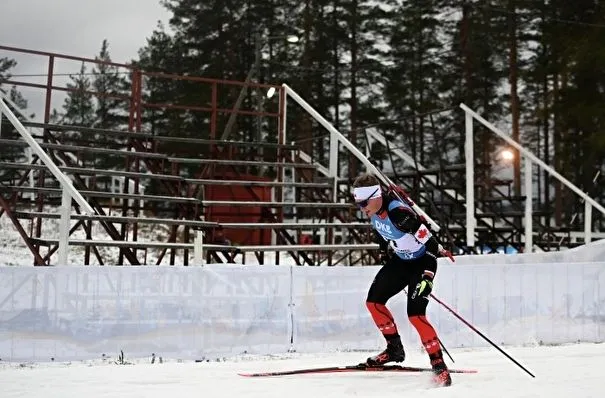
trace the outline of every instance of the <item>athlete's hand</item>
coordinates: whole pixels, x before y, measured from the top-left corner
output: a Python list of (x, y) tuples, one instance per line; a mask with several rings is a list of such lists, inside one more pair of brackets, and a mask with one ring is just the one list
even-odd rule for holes
[(422, 279), (419, 283), (417, 283), (416, 287), (412, 295), (412, 299), (421, 298), (425, 298), (431, 294), (433, 286), (433, 282), (431, 277), (425, 274)]
[(439, 253), (442, 257), (447, 257), (453, 262), (455, 262), (455, 260), (451, 252), (450, 251), (443, 248), (440, 248)]

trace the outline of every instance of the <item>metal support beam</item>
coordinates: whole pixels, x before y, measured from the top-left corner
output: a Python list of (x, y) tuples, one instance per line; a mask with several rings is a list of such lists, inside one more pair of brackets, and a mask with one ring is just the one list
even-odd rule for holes
[(532, 177), (533, 173), (532, 171), (533, 165), (531, 159), (525, 156), (525, 193), (526, 197), (525, 206), (525, 213), (524, 217), (525, 225), (525, 232), (524, 230), (525, 238), (525, 253), (533, 253), (533, 222), (532, 215), (533, 193), (533, 184)]
[(60, 214), (59, 238), (58, 243), (58, 265), (63, 266), (68, 265), (68, 250), (70, 230), (70, 219), (72, 198), (67, 188), (63, 188), (62, 193), (62, 202)]
[(466, 235), (467, 245), (470, 249), (475, 246), (475, 232), (476, 222), (474, 214), (475, 210), (474, 195), (474, 157), (473, 126), (473, 120), (471, 114), (465, 113), (465, 152), (466, 174)]
[(338, 190), (337, 192), (338, 168), (338, 160), (339, 158), (338, 153), (339, 147), (338, 136), (334, 132), (330, 132), (330, 142), (329, 146), (330, 150), (329, 167), (329, 177), (333, 179), (332, 194), (333, 192), (333, 202), (336, 202)]
[(0, 110), (9, 120), (23, 139), (32, 149), (40, 159), (57, 179), (61, 184), (63, 188), (67, 190), (73, 199), (81, 206), (84, 213), (89, 214), (95, 214), (94, 210), (90, 205), (75, 188), (70, 180), (58, 167), (41, 147), (38, 143), (25, 128), (4, 101), (0, 97)]
[(585, 201), (585, 216), (584, 214), (585, 219), (584, 220), (585, 224), (584, 228), (585, 238), (585, 243), (590, 243), (592, 240), (592, 205), (587, 201)]
[(204, 232), (200, 230), (198, 230), (194, 239), (194, 258), (193, 265), (204, 265), (204, 259), (203, 240), (203, 236)]

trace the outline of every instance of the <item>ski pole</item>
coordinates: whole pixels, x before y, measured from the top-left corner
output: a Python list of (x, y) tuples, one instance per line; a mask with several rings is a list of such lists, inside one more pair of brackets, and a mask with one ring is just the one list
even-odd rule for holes
[[(432, 294), (429, 296), (440, 304), (472, 330), (489, 343), (514, 363), (530, 375), (530, 376), (535, 377), (535, 375), (533, 374), (498, 346), (471, 324), (467, 321), (450, 307)], [(409, 204), (413, 204), (417, 206), (401, 188), (393, 184), (389, 187), (394, 190), (397, 195), (405, 202)], [(439, 244), (441, 252), (444, 247)], [(418, 212), (416, 212), (421, 218), (422, 220), (422, 215)], [(453, 262), (453, 258), (448, 255), (448, 256)], [(415, 210), (414, 206), (410, 206)], [(444, 345), (441, 343), (442, 347)], [(447, 354), (447, 350), (443, 349), (445, 350)]]
[(513, 358), (481, 332), (475, 327), (467, 321), (449, 306), (432, 294), (429, 296), (440, 304), (452, 314), (461, 321), (473, 331), (494, 347), (514, 363), (531, 376), (535, 378), (535, 375), (533, 374)]
[(452, 362), (452, 363), (456, 363), (455, 362), (447, 349), (443, 343), (438, 336), (437, 339), (442, 348), (445, 352)]
[[(438, 336), (437, 339), (444, 352), (445, 352), (452, 362), (452, 363), (456, 363), (455, 362), (447, 349), (443, 343)], [(407, 296), (407, 292), (406, 289), (403, 289), (404, 292)], [(430, 326), (428, 323), (426, 324)]]

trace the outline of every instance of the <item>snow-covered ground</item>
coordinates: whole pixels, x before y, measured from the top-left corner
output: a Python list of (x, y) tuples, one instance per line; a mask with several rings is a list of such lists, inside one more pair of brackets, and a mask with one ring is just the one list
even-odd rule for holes
[[(327, 398), (362, 397), (399, 398), (403, 397), (496, 398), (562, 397), (571, 395), (575, 398), (602, 397), (604, 386), (602, 372), (605, 361), (605, 344), (577, 344), (577, 345), (504, 348), (507, 352), (535, 374), (537, 378), (532, 378), (494, 349), (451, 350), (456, 363), (450, 367), (478, 369), (478, 374), (453, 374), (453, 386), (448, 388), (429, 388), (429, 374), (409, 373), (348, 373), (286, 376), (274, 378), (247, 378), (239, 376), (239, 372), (282, 370), (311, 367), (355, 364), (366, 358), (369, 353), (357, 352), (314, 355), (306, 354), (291, 354), (275, 357), (239, 357), (220, 362), (199, 363), (166, 361), (153, 364), (148, 361), (135, 361), (133, 365), (116, 365), (108, 361), (101, 361), (65, 364), (0, 364), (1, 398), (96, 397), (129, 398), (180, 397), (242, 397), (251, 398), (316, 397)], [(425, 355), (412, 351), (405, 362), (409, 365), (426, 366)]]
[[(33, 256), (18, 233), (10, 219), (5, 214), (0, 217), (0, 266), (14, 265), (29, 266), (33, 265)], [(139, 240), (143, 241), (156, 240), (164, 240), (163, 237), (168, 235), (169, 231), (163, 226), (155, 226), (143, 225), (141, 229)], [(41, 234), (42, 239), (57, 239), (59, 235), (59, 219), (43, 219)], [(70, 246), (68, 258), (69, 265), (82, 265), (84, 260), (84, 246)], [(109, 264), (112, 260), (117, 263), (119, 251), (115, 248), (99, 247), (98, 249), (103, 257)], [(95, 239), (111, 239), (101, 225), (95, 221), (92, 230), (92, 234)], [(158, 258), (155, 251), (146, 252), (138, 251), (140, 260), (144, 260), (146, 255), (150, 263)], [(81, 226), (71, 235), (71, 239), (87, 239), (84, 231)], [(33, 221), (21, 220), (22, 225), (28, 234), (33, 228)], [(59, 213), (59, 208), (47, 207), (42, 211), (52, 213)], [(98, 264), (94, 255), (90, 254), (92, 264)], [(42, 247), (41, 253), (45, 256), (47, 249)], [(56, 261), (57, 256), (56, 252), (52, 257)], [(115, 224), (119, 231), (120, 225)], [(72, 227), (76, 221), (71, 221)]]

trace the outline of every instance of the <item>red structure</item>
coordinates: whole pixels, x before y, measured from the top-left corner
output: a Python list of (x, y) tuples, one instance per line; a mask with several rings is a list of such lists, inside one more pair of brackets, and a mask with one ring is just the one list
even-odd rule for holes
[[(270, 124), (277, 126), (276, 154), (270, 157), (277, 161), (276, 180), (282, 182), (283, 168), (278, 162), (287, 162), (286, 154), (280, 147), (284, 142), (285, 93), (281, 86), (237, 81), (232, 81), (145, 71), (131, 65), (47, 52), (0, 46), (0, 56), (14, 58), (16, 53), (22, 58), (26, 55), (36, 59), (37, 64), (41, 58), (46, 60), (47, 73), (43, 82), (34, 82), (10, 78), (0, 82), (7, 86), (14, 86), (40, 90), (45, 99), (43, 122), (36, 126), (44, 130), (44, 142), (60, 127), (49, 124), (52, 108), (59, 108), (61, 104), (52, 104), (53, 94), (60, 92), (73, 92), (77, 90), (58, 83), (56, 69), (79, 70), (83, 63), (89, 70), (96, 65), (103, 64), (117, 68), (119, 72), (130, 74), (130, 93), (112, 95), (96, 92), (88, 92), (95, 97), (105, 96), (124, 102), (124, 108), (128, 110), (128, 147), (123, 153), (125, 160), (123, 171), (132, 172), (132, 176), (126, 176), (125, 186), (134, 186), (134, 191), (124, 193), (139, 194), (141, 173), (175, 176), (174, 180), (158, 179), (163, 194), (182, 199), (185, 191), (188, 198), (203, 198), (207, 200), (270, 201), (273, 188), (275, 197), (281, 198), (281, 188), (254, 187), (246, 186), (207, 185), (178, 180), (180, 167), (178, 162), (151, 156), (145, 157), (139, 154), (154, 153), (157, 143), (156, 138), (144, 130), (143, 110), (148, 109), (159, 109), (194, 112), (202, 115), (209, 120), (208, 131), (201, 131), (197, 144), (205, 140), (209, 150), (204, 160), (242, 159), (239, 151), (229, 147), (230, 143), (222, 139), (223, 126), (227, 125), (227, 119), (234, 114), (243, 117), (260, 117), (273, 120)], [(175, 202), (172, 219), (199, 220), (223, 222), (257, 222), (268, 216), (267, 211), (257, 207), (205, 207)], [(146, 102), (144, 96), (146, 82), (163, 79), (181, 81), (209, 95), (210, 103), (190, 104)], [(259, 112), (254, 109), (240, 109), (234, 100), (243, 88), (265, 91), (272, 87), (279, 93), (279, 103), (266, 106), (267, 111)], [(194, 177), (201, 179), (213, 179), (219, 176), (240, 180), (251, 180), (259, 178), (240, 174), (229, 163), (218, 166), (200, 163)], [(11, 204), (3, 200), (0, 203), (0, 214), (6, 212), (26, 242), (34, 242), (41, 237), (42, 217), (36, 216), (32, 221), (33, 229), (28, 237), (27, 228), (20, 227), (18, 218), (12, 215)], [(270, 244), (270, 231), (261, 232), (253, 229), (243, 229), (238, 231), (228, 230), (227, 237), (233, 241), (242, 244)], [(114, 240), (124, 240), (137, 241), (139, 227), (137, 221), (118, 228), (112, 222), (103, 224), (109, 236)], [(49, 253), (45, 256), (40, 255), (40, 245), (29, 245), (36, 263), (46, 263), (57, 247), (49, 247)], [(130, 264), (137, 264), (136, 249), (121, 249), (120, 256), (126, 256)], [(124, 217), (129, 213), (137, 217), (144, 209), (135, 206), (122, 208)], [(43, 193), (36, 193), (37, 212), (42, 214), (45, 203)], [(279, 209), (271, 214), (275, 223), (283, 220), (283, 211)], [(39, 188), (43, 188), (45, 171), (39, 170), (37, 179)], [(100, 202), (91, 203), (99, 215), (106, 214)], [(174, 227), (168, 242), (176, 242), (179, 235)], [(185, 226), (184, 241), (190, 240), (189, 226)], [(233, 107), (220, 107), (226, 103), (234, 103)], [(186, 142), (182, 147), (186, 154), (187, 147)]]
[[(204, 199), (210, 201), (237, 201), (248, 202), (257, 201), (268, 202), (272, 201), (271, 187), (265, 186), (259, 186), (245, 187), (237, 185), (233, 186), (207, 184), (204, 188)], [(227, 206), (215, 205), (206, 209), (205, 214), (205, 220), (220, 223), (250, 223), (269, 222), (265, 209), (258, 206)], [(271, 245), (271, 234), (269, 230), (261, 229), (230, 229), (225, 232), (225, 237), (235, 245)], [(236, 175), (232, 173), (224, 173), (213, 177), (232, 180), (242, 179), (248, 181), (269, 181), (268, 179), (252, 175)]]

